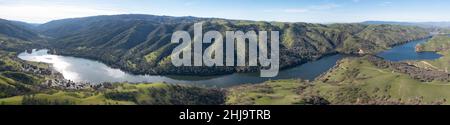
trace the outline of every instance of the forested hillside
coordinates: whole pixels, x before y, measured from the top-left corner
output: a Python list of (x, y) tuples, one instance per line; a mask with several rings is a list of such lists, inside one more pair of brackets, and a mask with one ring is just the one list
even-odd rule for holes
[(25, 40), (30, 40), (28, 41), (40, 39), (38, 33), (32, 30), (23, 23), (12, 21), (0, 19), (0, 36), (7, 37), (11, 37), (20, 39)]
[(51, 48), (55, 49), (58, 54), (89, 58), (101, 61), (111, 66), (120, 68), (134, 73), (143, 74), (190, 74), (205, 75), (239, 72), (246, 72), (258, 70), (257, 68), (239, 67), (215, 67), (211, 68), (201, 67), (173, 67), (170, 61), (169, 55), (176, 45), (170, 43), (172, 33), (179, 30), (185, 30), (193, 33), (193, 24), (197, 22), (204, 22), (203, 27), (204, 32), (211, 30), (217, 30), (223, 33), (230, 30), (235, 31), (239, 30), (246, 31), (257, 30), (276, 31), (280, 31), (281, 49), (280, 55), (282, 68), (293, 66), (331, 54), (338, 53), (373, 53), (410, 40), (426, 37), (430, 34), (424, 29), (411, 26), (385, 25), (343, 24), (332, 24), (328, 25), (304, 23), (260, 22), (253, 21), (231, 20), (211, 18), (179, 17), (158, 16), (146, 15), (116, 15), (112, 16), (100, 16), (58, 20), (40, 25), (36, 28), (39, 33), (49, 37)]

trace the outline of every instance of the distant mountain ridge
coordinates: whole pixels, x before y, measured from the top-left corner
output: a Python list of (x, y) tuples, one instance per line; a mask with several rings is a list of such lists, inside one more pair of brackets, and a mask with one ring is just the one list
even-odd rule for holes
[(450, 28), (450, 22), (403, 22), (387, 21), (366, 21), (361, 23), (366, 24), (387, 24), (396, 25), (413, 26), (419, 26), (425, 28)]
[(8, 20), (0, 19), (0, 34), (8, 37), (19, 38), (19, 39), (28, 40), (38, 39), (39, 38), (39, 34), (32, 29), (33, 26), (30, 24), (22, 22), (16, 21), (12, 21)]

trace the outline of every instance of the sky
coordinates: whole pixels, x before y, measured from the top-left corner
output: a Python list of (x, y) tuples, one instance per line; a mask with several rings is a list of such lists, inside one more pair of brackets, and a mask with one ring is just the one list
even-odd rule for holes
[(22, 21), (32, 23), (44, 23), (49, 21), (58, 19), (102, 15), (129, 14), (145, 14), (156, 15), (179, 16), (211, 17), (231, 19), (237, 19), (261, 21), (300, 22), (323, 23), (340, 23), (359, 22), (371, 20), (384, 21), (426, 22), (450, 21), (450, 0), (0, 0), (0, 18), (4, 19)]

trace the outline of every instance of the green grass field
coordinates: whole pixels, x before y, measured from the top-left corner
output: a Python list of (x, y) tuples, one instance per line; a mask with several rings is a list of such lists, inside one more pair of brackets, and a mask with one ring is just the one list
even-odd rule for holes
[[(362, 59), (347, 59), (342, 61), (338, 69), (336, 69), (326, 75), (329, 80), (325, 82), (316, 82), (316, 90), (331, 100), (335, 99), (335, 93), (346, 93), (338, 90), (345, 90), (344, 87), (354, 87), (360, 89), (359, 91), (366, 96), (373, 98), (384, 97), (389, 97), (390, 100), (399, 100), (406, 101), (418, 98), (423, 98), (423, 102), (430, 103), (446, 99), (446, 100), (450, 99), (450, 84), (442, 82), (434, 82), (428, 83), (420, 82), (404, 74), (395, 72), (389, 69), (381, 69), (376, 67), (366, 60)], [(360, 97), (354, 97), (356, 102)], [(450, 104), (448, 101), (444, 104)], [(341, 100), (333, 100), (338, 102)]]

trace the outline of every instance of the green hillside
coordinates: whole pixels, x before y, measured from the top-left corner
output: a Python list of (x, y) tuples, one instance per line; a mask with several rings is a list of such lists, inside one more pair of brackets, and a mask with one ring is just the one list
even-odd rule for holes
[(309, 82), (296, 80), (288, 80), (272, 81), (256, 85), (241, 86), (230, 89), (226, 104), (255, 104), (259, 105), (276, 104), (283, 104), (287, 105), (294, 104), (340, 104), (348, 105), (351, 104), (389, 105), (408, 104), (449, 104), (450, 94), (448, 90), (450, 89), (449, 83), (436, 81), (434, 82), (421, 82), (405, 74), (396, 72), (388, 68), (379, 68), (369, 61), (365, 56), (361, 58), (348, 58), (343, 60), (333, 69), (313, 82)]
[(16, 96), (0, 99), (0, 104), (9, 105), (138, 105), (136, 104), (143, 105), (220, 105), (224, 103), (224, 92), (221, 90), (185, 86), (173, 85), (158, 83), (136, 84), (121, 84), (117, 83), (105, 88), (94, 90), (80, 90), (76, 91), (58, 90), (54, 90), (43, 93), (32, 94)]
[(204, 31), (213, 30), (217, 30), (221, 32), (238, 30), (247, 31), (253, 30), (280, 31), (281, 49), (280, 47), (281, 68), (297, 65), (326, 55), (338, 52), (343, 53), (357, 53), (361, 50), (367, 53), (374, 53), (388, 48), (392, 46), (412, 40), (428, 36), (428, 32), (424, 29), (411, 26), (385, 25), (343, 24), (332, 24), (328, 25), (305, 23), (261, 22), (251, 21), (231, 20), (212, 18), (178, 17), (155, 16), (149, 15), (114, 15), (112, 16), (99, 16), (80, 18), (58, 20), (43, 24), (37, 27), (39, 33), (51, 37), (50, 42), (51, 48), (55, 48), (58, 54), (81, 57), (99, 60), (111, 66), (120, 68), (134, 73), (145, 74), (186, 74), (207, 75), (241, 72), (255, 71), (255, 69), (249, 69), (234, 67), (216, 67), (212, 68), (200, 67), (172, 67), (168, 58), (171, 52), (176, 45), (170, 43), (172, 33), (179, 30), (193, 31), (193, 24), (197, 22), (204, 22), (203, 27)]

